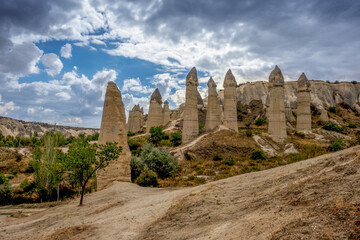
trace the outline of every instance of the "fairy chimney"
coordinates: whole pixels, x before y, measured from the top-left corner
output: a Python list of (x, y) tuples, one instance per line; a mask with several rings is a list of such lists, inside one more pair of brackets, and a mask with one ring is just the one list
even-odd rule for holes
[(170, 121), (170, 113), (171, 113), (169, 108), (169, 104), (167, 100), (164, 102), (163, 113), (163, 124), (161, 125), (166, 126)]
[(223, 85), (224, 89), (224, 104), (223, 121), (223, 125), (230, 129), (235, 131), (238, 132), (237, 117), (236, 96), (236, 90), (237, 84), (235, 78), (232, 73), (230, 68), (226, 74)]
[(147, 132), (150, 132), (150, 128), (152, 127), (156, 127), (164, 125), (163, 124), (163, 115), (162, 102), (162, 98), (158, 88), (157, 87), (151, 96), (149, 109), (147, 123)]
[(218, 100), (218, 95), (216, 89), (217, 86), (211, 76), (207, 84), (208, 86), (208, 102), (206, 114), (205, 131), (210, 131), (219, 126), (220, 126), (221, 122), (221, 111), (220, 106)]
[(297, 85), (298, 86), (297, 93), (297, 123), (296, 127), (297, 131), (302, 132), (307, 132), (311, 131), (311, 120), (310, 99), (310, 83), (305, 74), (303, 73), (302, 73), (298, 80)]

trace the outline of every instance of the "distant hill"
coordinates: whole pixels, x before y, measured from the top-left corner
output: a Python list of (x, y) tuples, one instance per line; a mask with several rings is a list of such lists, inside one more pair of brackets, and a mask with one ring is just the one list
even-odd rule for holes
[(9, 136), (7, 135), (13, 136), (28, 137), (36, 131), (40, 137), (48, 131), (59, 131), (68, 136), (73, 136), (75, 137), (82, 133), (89, 135), (93, 134), (99, 131), (99, 129), (89, 128), (72, 127), (68, 126), (54, 125), (46, 123), (38, 122), (28, 122), (20, 120), (16, 120), (11, 118), (5, 117), (0, 117), (0, 132), (5, 136)]

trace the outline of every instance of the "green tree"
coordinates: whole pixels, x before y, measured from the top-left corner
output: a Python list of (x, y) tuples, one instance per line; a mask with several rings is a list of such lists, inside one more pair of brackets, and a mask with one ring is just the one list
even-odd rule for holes
[(70, 172), (70, 173), (80, 186), (81, 188), (81, 196), (79, 205), (83, 205), (83, 199), (86, 185), (91, 178), (93, 177), (97, 170), (106, 168), (109, 165), (110, 161), (114, 160), (118, 158), (122, 150), (122, 146), (117, 146), (116, 142), (108, 142), (103, 145), (95, 145), (97, 144), (90, 145), (86, 140), (84, 136), (80, 136), (73, 144), (69, 149), (68, 153), (64, 154), (64, 156), (67, 168)]
[(179, 146), (182, 142), (182, 134), (179, 132), (175, 132), (171, 134), (170, 142), (171, 142), (173, 146)]
[(265, 123), (265, 119), (261, 118), (259, 118), (255, 120), (255, 125), (260, 126), (264, 124)]
[(158, 144), (162, 139), (164, 139), (164, 138), (166, 134), (163, 132), (161, 127), (151, 127), (150, 129), (150, 133), (149, 142), (155, 145), (159, 145)]

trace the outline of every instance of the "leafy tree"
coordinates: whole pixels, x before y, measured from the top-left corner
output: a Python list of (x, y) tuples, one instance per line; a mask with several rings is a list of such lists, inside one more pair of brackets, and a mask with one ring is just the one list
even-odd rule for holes
[(116, 142), (108, 142), (103, 145), (95, 145), (97, 144), (90, 145), (86, 140), (84, 136), (80, 136), (69, 149), (68, 153), (64, 154), (64, 156), (67, 168), (70, 172), (70, 173), (81, 187), (81, 196), (79, 205), (83, 205), (83, 198), (85, 190), (86, 185), (91, 178), (93, 177), (97, 170), (106, 168), (112, 160), (117, 159), (120, 155), (122, 148), (121, 146), (117, 146)]
[(260, 150), (255, 150), (251, 153), (251, 157), (249, 157), (253, 160), (266, 160), (267, 158), (267, 156)]
[(179, 132), (175, 132), (171, 134), (170, 142), (171, 142), (173, 146), (179, 146), (182, 142), (182, 134)]
[(12, 200), (11, 191), (11, 190), (8, 178), (6, 177), (0, 172), (0, 205), (3, 205), (10, 204)]

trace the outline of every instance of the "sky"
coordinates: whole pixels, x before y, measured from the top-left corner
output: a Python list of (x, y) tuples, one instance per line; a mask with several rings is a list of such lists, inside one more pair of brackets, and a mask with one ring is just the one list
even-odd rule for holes
[(352, 0), (222, 0), (128, 0), (0, 0), (0, 115), (22, 120), (83, 127), (99, 128), (107, 81), (115, 81), (121, 92), (127, 113), (137, 103), (147, 112), (151, 93), (158, 87), (163, 97), (163, 101), (168, 100), (171, 108), (175, 108), (185, 101), (185, 77), (194, 65), (198, 69), (199, 91), (204, 98), (207, 94), (207, 81), (211, 75), (221, 90), (226, 71), (230, 68), (235, 76), (237, 83), (267, 81), (271, 71), (277, 64), (282, 71), (286, 81), (296, 81), (303, 71), (309, 79), (336, 81), (347, 81), (360, 80), (360, 1)]

